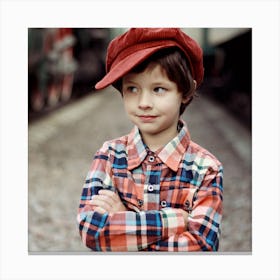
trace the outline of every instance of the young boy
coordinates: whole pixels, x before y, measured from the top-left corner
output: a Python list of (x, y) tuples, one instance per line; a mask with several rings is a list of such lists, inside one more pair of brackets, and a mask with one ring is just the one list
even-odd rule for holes
[(222, 214), (222, 165), (213, 155), (203, 148), (191, 141), (186, 124), (180, 117), (193, 97), (195, 90), (203, 80), (203, 56), (201, 48), (194, 40), (177, 28), (133, 28), (113, 40), (108, 47), (106, 63), (108, 74), (96, 85), (96, 89), (101, 89), (113, 84), (121, 93), (128, 118), (136, 125), (128, 135), (106, 142), (95, 156), (83, 188), (78, 214), (79, 231), (84, 244), (95, 251), (217, 251), (218, 247)]

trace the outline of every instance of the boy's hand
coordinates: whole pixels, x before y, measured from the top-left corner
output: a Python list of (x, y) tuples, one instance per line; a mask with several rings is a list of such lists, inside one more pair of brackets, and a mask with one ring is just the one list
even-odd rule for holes
[(107, 212), (113, 214), (120, 211), (125, 211), (127, 210), (125, 206), (123, 204), (118, 194), (113, 192), (114, 191), (106, 190), (99, 190), (98, 195), (94, 195), (91, 201), (91, 205), (97, 206), (95, 210), (100, 213), (103, 214)]

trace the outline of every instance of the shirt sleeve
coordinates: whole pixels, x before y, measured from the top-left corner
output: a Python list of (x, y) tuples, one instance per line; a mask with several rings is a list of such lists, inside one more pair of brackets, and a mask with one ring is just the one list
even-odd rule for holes
[(185, 229), (183, 216), (178, 210), (170, 209), (143, 211), (136, 212), (132, 211), (125, 211), (112, 214), (101, 214), (96, 211), (94, 206), (89, 203), (93, 195), (98, 193), (101, 188), (116, 191), (115, 187), (112, 184), (110, 161), (108, 157), (105, 153), (98, 152), (96, 155), (86, 179), (83, 189), (80, 202), (77, 219), (80, 233), (82, 241), (86, 246), (95, 251), (137, 251), (147, 249), (149, 245), (168, 238), (170, 236), (176, 235), (184, 232)]
[(194, 199), (192, 209), (189, 215), (187, 228), (183, 233), (179, 233), (172, 235), (165, 239), (163, 239), (149, 246), (149, 250), (166, 251), (217, 251), (219, 246), (220, 226), (222, 215), (223, 185), (223, 168), (220, 164), (215, 172), (211, 167), (207, 172), (201, 185), (198, 190)]

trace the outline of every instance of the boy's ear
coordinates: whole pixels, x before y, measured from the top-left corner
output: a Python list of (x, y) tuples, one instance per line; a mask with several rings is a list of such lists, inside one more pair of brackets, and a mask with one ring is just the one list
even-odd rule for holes
[(189, 93), (182, 101), (183, 104), (186, 104), (191, 101), (194, 95), (195, 91), (197, 87), (197, 83), (196, 80), (193, 80), (193, 84), (191, 89), (190, 89)]
[(197, 83), (196, 80), (193, 80), (193, 84), (194, 86), (193, 91), (195, 91), (197, 87)]

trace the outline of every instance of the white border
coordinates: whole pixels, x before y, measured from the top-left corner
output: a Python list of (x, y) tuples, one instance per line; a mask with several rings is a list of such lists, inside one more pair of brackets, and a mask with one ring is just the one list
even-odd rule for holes
[[(1, 34), (1, 81), (1, 205), (1, 242), (0, 279), (158, 279), (280, 279), (279, 270), (279, 139), (279, 14), (279, 4), (278, 0), (255, 1), (251, 0), (235, 1), (111, 1), (2, 1), (0, 6)], [(125, 27), (134, 26), (219, 27), (253, 27), (253, 255), (232, 255), (198, 256), (176, 255), (167, 256), (135, 255), (92, 255), (64, 255), (46, 256), (28, 255), (27, 240), (27, 68), (27, 27)]]

